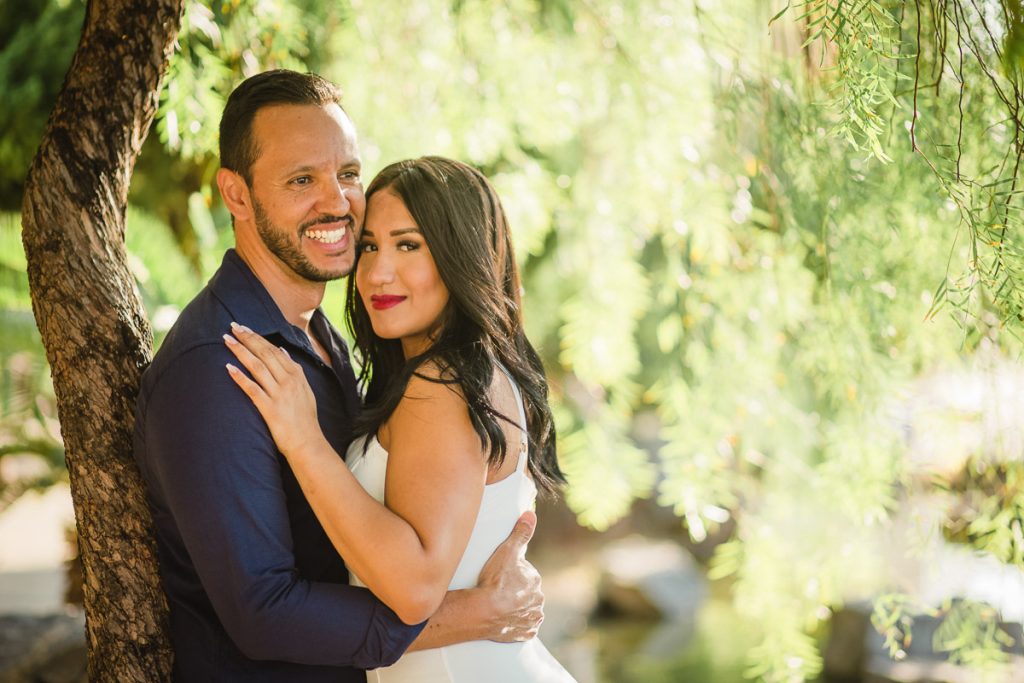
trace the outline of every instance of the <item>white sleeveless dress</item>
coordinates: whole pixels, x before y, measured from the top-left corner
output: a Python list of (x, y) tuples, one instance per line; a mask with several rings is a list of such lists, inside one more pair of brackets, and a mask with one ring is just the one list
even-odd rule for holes
[[(392, 666), (367, 671), (367, 683), (574, 683), (573, 677), (559, 664), (538, 639), (518, 643), (500, 643), (492, 641), (471, 641), (451, 646), (408, 653)], [(526, 474), (528, 443), (525, 429), (526, 421), (518, 386), (509, 378), (519, 409), (522, 436), (516, 471), (500, 481), (487, 485), (468, 545), (449, 586), (449, 591), (475, 587), (481, 569), (499, 544), (507, 538), (520, 515), (534, 505), (536, 486)], [(371, 437), (368, 448), (363, 452), (364, 437), (350, 445), (347, 459), (351, 470), (364, 489), (383, 504), (388, 454), (375, 437)], [(365, 586), (353, 572), (350, 581), (353, 585)]]

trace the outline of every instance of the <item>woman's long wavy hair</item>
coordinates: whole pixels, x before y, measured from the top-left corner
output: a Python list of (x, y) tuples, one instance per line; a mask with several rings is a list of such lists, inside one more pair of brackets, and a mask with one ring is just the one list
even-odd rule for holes
[[(511, 238), (503, 208), (490, 182), (478, 171), (465, 164), (438, 156), (397, 162), (380, 171), (366, 191), (367, 203), (377, 192), (388, 191), (401, 199), (422, 233), (450, 296), (430, 346), (423, 354), (406, 360), (399, 339), (383, 339), (375, 335), (353, 275), (348, 279), (346, 316), (362, 366), (359, 379), (365, 391), (367, 406), (355, 427), (356, 435), (375, 434), (397, 407), (413, 374), (431, 381), (457, 385), (466, 401), (471, 421), (492, 466), (499, 466), (509, 451), (499, 420), (518, 424), (517, 420), (501, 414), (491, 405), (488, 394), (497, 362), (507, 370), (520, 389), (526, 410), (530, 451), (529, 470), (540, 490), (551, 493), (565, 480), (556, 460), (554, 423), (547, 398), (547, 383), (539, 356), (525, 335), (521, 314), (520, 283)], [(439, 368), (438, 377), (428, 377), (416, 371), (428, 362)]]

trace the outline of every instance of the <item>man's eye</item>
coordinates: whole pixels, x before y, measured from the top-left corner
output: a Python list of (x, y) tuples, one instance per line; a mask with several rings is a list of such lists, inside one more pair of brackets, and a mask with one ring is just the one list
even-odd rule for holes
[(305, 185), (309, 184), (312, 180), (310, 176), (300, 176), (291, 180), (290, 182), (295, 185)]
[(360, 182), (360, 176), (359, 172), (353, 171), (346, 171), (339, 174), (339, 180), (344, 183), (349, 184), (355, 184)]

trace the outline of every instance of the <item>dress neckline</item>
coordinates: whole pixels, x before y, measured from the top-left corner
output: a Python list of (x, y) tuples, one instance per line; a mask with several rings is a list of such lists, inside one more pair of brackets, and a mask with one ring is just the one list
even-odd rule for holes
[[(375, 435), (364, 435), (361, 439), (369, 439), (369, 446), (365, 449), (361, 448), (357, 448), (356, 455), (348, 465), (351, 468), (369, 455), (371, 449), (377, 449), (385, 458), (389, 458), (389, 453), (379, 441)], [(526, 475), (525, 468), (520, 466), (526, 455), (525, 451), (520, 451), (518, 458), (516, 470), (497, 481), (485, 484), (485, 490), (500, 486), (518, 477), (525, 478), (528, 482), (532, 483), (532, 479)]]

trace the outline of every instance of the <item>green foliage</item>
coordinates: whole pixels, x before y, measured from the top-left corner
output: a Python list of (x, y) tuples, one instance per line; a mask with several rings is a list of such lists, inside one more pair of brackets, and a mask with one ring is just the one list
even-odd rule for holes
[(15, 472), (16, 476), (0, 477), (0, 512), (26, 491), (45, 488), (64, 478), (64, 451), (56, 415), (56, 405), (45, 359), (30, 351), (0, 353), (0, 461), (6, 472)]
[(871, 621), (876, 630), (883, 635), (890, 654), (896, 660), (904, 660), (913, 641), (913, 630), (915, 618), (922, 616), (942, 619), (934, 633), (932, 645), (936, 651), (946, 653), (950, 661), (967, 666), (978, 683), (1000, 683), (1008, 680), (1010, 674), (1008, 649), (1016, 643), (1001, 622), (998, 611), (987, 605), (969, 600), (958, 599), (933, 609), (922, 605), (901, 594), (885, 594), (876, 599)]
[[(586, 421), (572, 429), (567, 429), (560, 441), (560, 456), (566, 476), (572, 483), (566, 493), (567, 502), (577, 513), (580, 523), (602, 531), (627, 514), (634, 497), (646, 495), (653, 487), (655, 472), (644, 453), (630, 440), (621, 416), (601, 405), (596, 405), (588, 412)], [(572, 424), (563, 412), (559, 412), (561, 425)]]
[(15, 216), (0, 214), (0, 463), (22, 474), (16, 477), (0, 477), (0, 512), (27, 490), (44, 488), (63, 477), (63, 448), (59, 435), (53, 391), (46, 362), (32, 312), (18, 220)]
[[(901, 78), (907, 77), (898, 70), (898, 60), (905, 57), (899, 50), (899, 36), (904, 3), (869, 0), (807, 0), (799, 5), (799, 21), (804, 23), (808, 36), (802, 47), (816, 44), (825, 46), (818, 55), (818, 67), (825, 71), (834, 71), (828, 90), (832, 98), (828, 105), (844, 114), (832, 129), (834, 134), (845, 139), (856, 149), (865, 147), (879, 160), (885, 162), (892, 160), (883, 149), (883, 136), (889, 126), (883, 108), (900, 106), (895, 97), (895, 90)], [(834, 64), (830, 58), (834, 49)]]
[(208, 258), (204, 260), (202, 271), (196, 273), (191, 262), (177, 246), (173, 236), (164, 224), (147, 212), (130, 206), (126, 220), (126, 243), (130, 268), (138, 284), (158, 342), (173, 323), (181, 309), (190, 301), (213, 273), (220, 261), (215, 257), (227, 246), (224, 242), (210, 244), (208, 248)]
[(50, 112), (77, 44), (85, 12), (85, 3), (81, 0), (24, 0), (5, 3), (0, 8), (0, 100), (6, 104), (0, 110), (0, 211), (16, 210), (20, 207), (22, 186), (44, 130)]
[(1014, 236), (1022, 228), (1019, 184), (1022, 150), (1022, 73), (1020, 66), (1022, 23), (1019, 2), (1001, 0), (986, 6), (967, 0), (940, 2), (933, 0), (878, 2), (873, 1), (811, 0), (801, 19), (807, 21), (810, 43), (818, 44), (822, 55), (836, 55), (826, 77), (829, 89), (838, 94), (828, 103), (838, 115), (835, 128), (857, 149), (866, 144), (877, 159), (890, 160), (893, 128), (906, 127), (910, 145), (932, 171), (941, 191), (956, 208), (969, 256), (953, 265), (955, 272), (937, 289), (936, 308), (948, 304), (973, 326), (984, 320), (986, 309), (993, 309), (1001, 322), (1017, 335), (1024, 317), (1024, 253)]
[(731, 605), (727, 593), (727, 586), (711, 585), (712, 597), (694, 617), (694, 633), (692, 639), (668, 657), (660, 657), (650, 651), (656, 648), (630, 643), (631, 630), (647, 630), (648, 642), (655, 639), (665, 640), (664, 634), (653, 635), (648, 633), (660, 626), (647, 627), (642, 624), (632, 624), (615, 629), (610, 626), (599, 630), (602, 641), (598, 643), (599, 661), (603, 663), (598, 680), (625, 683), (678, 683), (682, 681), (696, 681), (716, 683), (743, 683), (750, 678), (745, 675), (745, 652), (757, 644), (759, 636), (756, 626), (737, 614)]
[[(941, 366), (952, 353), (997, 346), (1014, 355), (1020, 346), (999, 331), (1004, 325), (1016, 335), (1020, 319), (1020, 253), (1012, 237), (1019, 220), (1016, 160), (1019, 156), (1017, 78), (1012, 70), (992, 71), (997, 51), (990, 24), (1000, 14), (981, 15), (975, 3), (808, 3), (796, 22), (810, 37), (801, 47), (807, 58), (816, 46), (820, 69), (810, 68), (806, 79), (778, 64), (774, 71), (793, 80), (830, 94), (828, 110), (810, 111), (797, 99), (772, 95), (786, 118), (769, 120), (774, 132), (790, 127), (805, 146), (797, 154), (783, 155), (779, 145), (765, 155), (769, 186), (754, 194), (779, 205), (782, 225), (791, 219), (810, 248), (808, 263), (822, 280), (819, 336), (794, 356), (804, 369), (822, 378), (811, 388), (818, 401), (821, 464), (805, 476), (823, 486), (847, 516), (845, 546), (867, 550), (874, 542), (868, 537), (855, 538), (858, 530), (891, 527), (906, 498), (929, 493), (907, 470), (905, 438), (886, 412), (887, 394), (914, 375)], [(961, 480), (938, 488), (957, 495), (948, 513), (949, 537), (988, 552), (1005, 562), (1019, 564), (1019, 516), (1014, 468), (992, 464), (990, 456), (976, 463), (965, 462)], [(941, 610), (936, 646), (980, 676), (999, 678), (1009, 636), (997, 628), (993, 610), (958, 600), (953, 608)], [(779, 587), (761, 576), (777, 548), (762, 548), (741, 525), (742, 554), (730, 545), (717, 565), (719, 573), (736, 572), (739, 604), (757, 605), (756, 594)], [(873, 621), (895, 657), (903, 656), (914, 614), (937, 613), (908, 595), (880, 593)], [(879, 566), (862, 566), (851, 573), (864, 580), (859, 591), (844, 577), (841, 594), (821, 594), (821, 604), (835, 604), (845, 596), (878, 594), (889, 581)], [(850, 144), (846, 151), (820, 145), (825, 130), (842, 133)], [(962, 333), (931, 329), (945, 305)], [(830, 568), (826, 557), (815, 577), (827, 588)], [(853, 154), (866, 148), (878, 162), (859, 160)], [(805, 154), (816, 160), (810, 175)], [(771, 517), (759, 509), (758, 525)], [(813, 321), (804, 332), (815, 335)]]
[(897, 660), (906, 659), (906, 649), (910, 647), (913, 637), (912, 631), (914, 616), (922, 609), (917, 606), (904, 594), (883, 594), (875, 598), (871, 622), (876, 631), (882, 635), (890, 657)]
[(325, 28), (338, 21), (339, 10), (324, 2), (285, 2), (281, 0), (232, 0), (210, 3), (187, 1), (179, 39), (180, 48), (170, 63), (161, 102), (161, 114), (157, 123), (157, 133), (169, 151), (187, 160), (212, 161), (217, 155), (219, 117), (228, 94), (241, 79), (260, 71), (273, 68), (290, 68), (304, 71), (316, 67), (315, 51)]
[(935, 649), (949, 653), (951, 661), (968, 665), (978, 671), (981, 682), (1005, 680), (1006, 672), (1003, 666), (1010, 660), (1003, 648), (1011, 647), (1015, 640), (999, 625), (998, 611), (986, 605), (964, 600), (953, 604), (935, 634)]
[(960, 478), (948, 487), (948, 491), (957, 493), (955, 510), (950, 511), (946, 532), (949, 537), (991, 554), (1002, 562), (1024, 568), (1024, 465), (1017, 462), (990, 462), (990, 458), (977, 457), (968, 462)]

